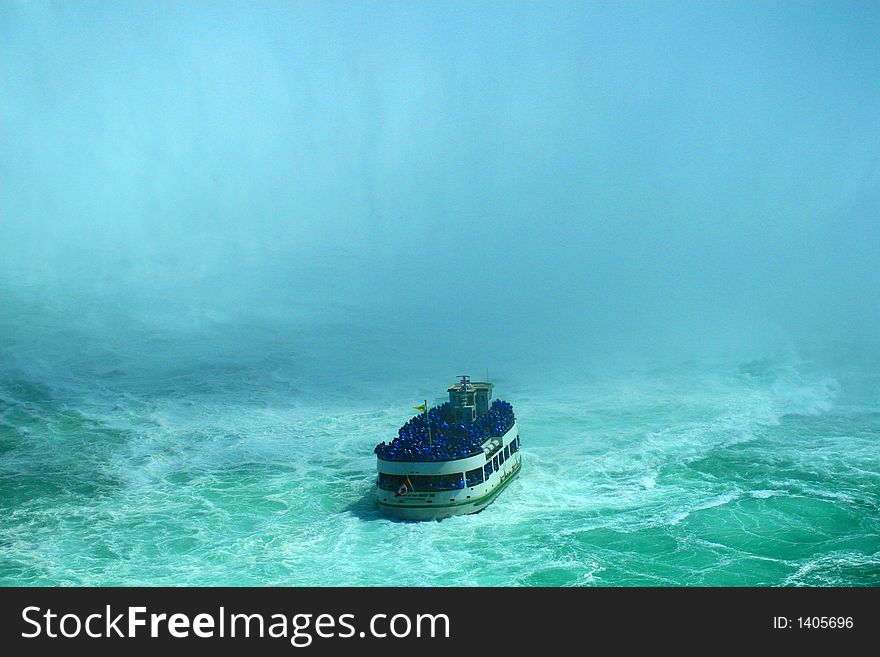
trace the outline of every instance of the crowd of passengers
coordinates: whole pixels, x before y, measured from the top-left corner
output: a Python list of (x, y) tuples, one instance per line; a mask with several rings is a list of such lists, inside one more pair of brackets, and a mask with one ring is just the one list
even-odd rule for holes
[(449, 402), (433, 407), (426, 413), (414, 417), (401, 427), (398, 436), (389, 443), (382, 442), (376, 446), (375, 453), (382, 459), (392, 461), (440, 461), (463, 458), (481, 453), (483, 443), (490, 437), (503, 435), (513, 426), (515, 419), (512, 405), (502, 400), (494, 400), (487, 413), (471, 423), (454, 422), (453, 408)]

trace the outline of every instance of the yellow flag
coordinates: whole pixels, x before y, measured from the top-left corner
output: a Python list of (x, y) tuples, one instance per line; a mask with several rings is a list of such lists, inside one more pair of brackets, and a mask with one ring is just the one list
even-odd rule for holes
[(426, 412), (427, 408), (425, 404), (422, 405), (416, 406), (413, 407), (413, 408), (422, 412)]

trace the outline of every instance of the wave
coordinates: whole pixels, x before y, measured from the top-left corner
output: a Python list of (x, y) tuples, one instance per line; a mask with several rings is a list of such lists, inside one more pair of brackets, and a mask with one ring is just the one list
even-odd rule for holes
[[(408, 414), (404, 380), (392, 380), (379, 391), (363, 387), (360, 398), (318, 378), (307, 387), (308, 371), (291, 378), (276, 368), (261, 381), (250, 366), (237, 370), (243, 379), (231, 386), (228, 367), (179, 365), (186, 373), (152, 389), (125, 356), (94, 380), (80, 373), (55, 380), (53, 367), (6, 367), (0, 379), (0, 487), (12, 510), (0, 520), (1, 582), (11, 584), (80, 584), (593, 585), (824, 582), (819, 572), (846, 542), (853, 566), (837, 567), (827, 581), (872, 581), (869, 542), (877, 528), (877, 411), (849, 403), (848, 391), (833, 377), (798, 359), (767, 358), (757, 362), (697, 362), (558, 383), (537, 389), (526, 382), (507, 381), (503, 394), (515, 403), (524, 449), (522, 474), (486, 512), (436, 523), (394, 523), (369, 510), (375, 465), (371, 447), (394, 433)], [(813, 526), (813, 542), (778, 540), (788, 531), (805, 537)]]

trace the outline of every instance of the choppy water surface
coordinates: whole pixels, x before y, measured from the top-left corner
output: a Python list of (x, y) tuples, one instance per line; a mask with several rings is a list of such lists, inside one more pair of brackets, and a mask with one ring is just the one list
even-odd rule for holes
[[(635, 585), (880, 585), (880, 48), (880, 3), (503, 1), (229, 2), (0, 1), (0, 584)], [(482, 380), (488, 367), (497, 395), (515, 405), (525, 460), (520, 477), (482, 514), (423, 524), (389, 522), (371, 504), (375, 443), (390, 439), (424, 399), (435, 403), (460, 373)]]
[(240, 347), (219, 358), (204, 346), (221, 339), (204, 326), (187, 338), (154, 329), (129, 327), (126, 342), (85, 340), (58, 326), (43, 326), (45, 342), (29, 337), (27, 313), (20, 312), (20, 325), (8, 323), (0, 390), (0, 582), (5, 584), (570, 585), (880, 585), (880, 413), (877, 374), (846, 370), (834, 373), (786, 351), (758, 359), (709, 359), (598, 374), (587, 371), (554, 378), (517, 377), (514, 371), (496, 379), (498, 394), (516, 404), (523, 443), (524, 468), (519, 479), (484, 513), (429, 523), (400, 523), (381, 518), (370, 498), (374, 469), (373, 444), (391, 435), (423, 396), (438, 398), (457, 372), (431, 381), (371, 376), (351, 365), (335, 381), (321, 365), (340, 339), (356, 350), (372, 344), (356, 329), (316, 327), (309, 356), (299, 355), (295, 343), (311, 332), (306, 325), (289, 342), (253, 329), (225, 330), (222, 338)]

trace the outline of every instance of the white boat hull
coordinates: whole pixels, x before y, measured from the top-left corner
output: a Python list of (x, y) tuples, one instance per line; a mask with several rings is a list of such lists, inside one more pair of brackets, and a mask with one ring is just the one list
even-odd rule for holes
[[(427, 492), (409, 491), (402, 494), (376, 487), (377, 504), (384, 514), (403, 520), (437, 520), (452, 516), (476, 513), (486, 508), (521, 470), (521, 453), (517, 449), (480, 484), (450, 491)], [(393, 475), (436, 475), (462, 473), (477, 468), (482, 468), (507, 446), (518, 437), (518, 430), (515, 423), (501, 438), (502, 448), (488, 456), (481, 454), (463, 459), (438, 462), (403, 462), (378, 460), (378, 472)]]

